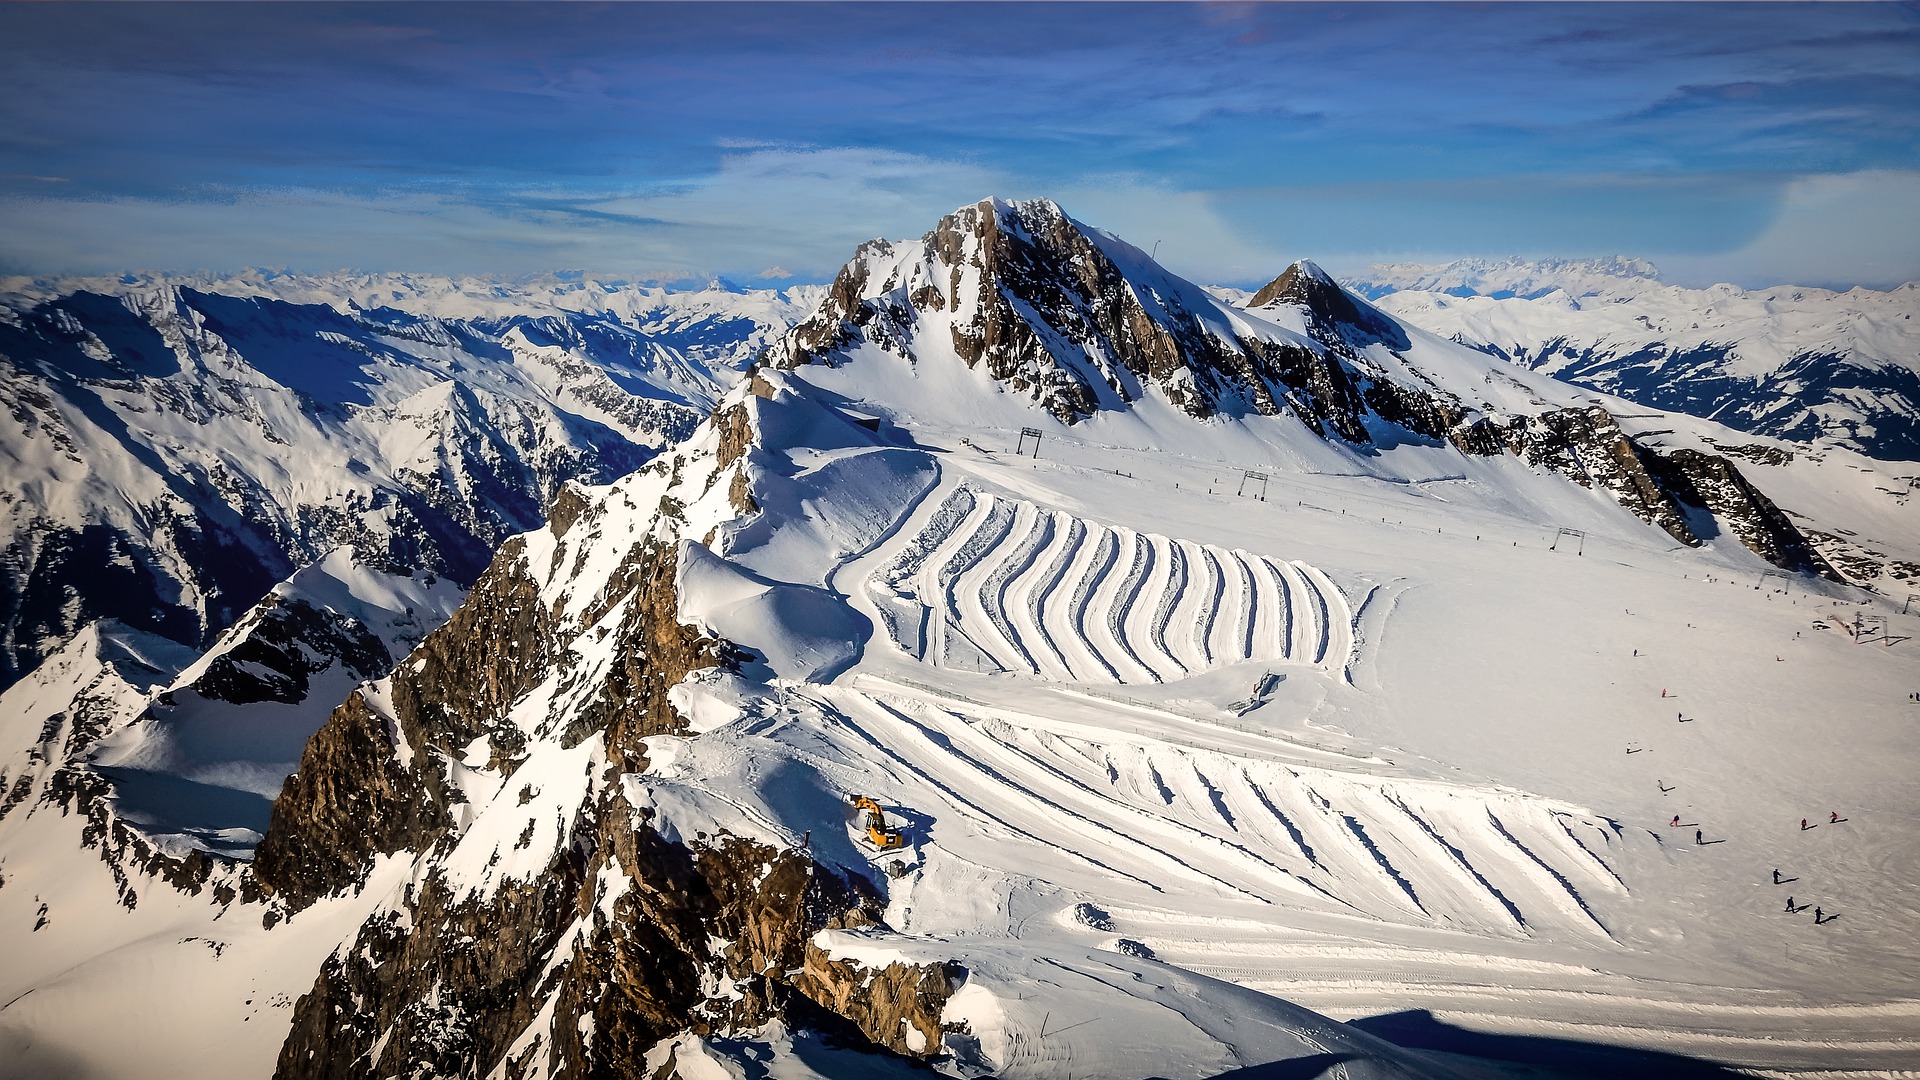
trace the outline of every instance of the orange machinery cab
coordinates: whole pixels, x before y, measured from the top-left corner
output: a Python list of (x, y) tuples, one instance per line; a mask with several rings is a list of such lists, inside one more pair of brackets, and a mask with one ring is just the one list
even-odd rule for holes
[(888, 827), (883, 810), (873, 799), (863, 796), (857, 796), (854, 800), (855, 811), (866, 811), (866, 834), (874, 846), (884, 851), (899, 848), (905, 846), (905, 841), (900, 831)]

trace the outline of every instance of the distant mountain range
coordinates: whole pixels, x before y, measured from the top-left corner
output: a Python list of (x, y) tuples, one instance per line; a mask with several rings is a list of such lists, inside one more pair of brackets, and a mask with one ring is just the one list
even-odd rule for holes
[(252, 273), (218, 278), (131, 276), (110, 279), (0, 280), (0, 401), (12, 419), (0, 434), (5, 503), (0, 515), (0, 686), (32, 668), (50, 647), (99, 617), (203, 647), (278, 581), (341, 545), (352, 545), (368, 564), (403, 574), (426, 570), (471, 584), (504, 537), (537, 525), (563, 480), (605, 481), (626, 473), (690, 431), (738, 369), (803, 312), (813, 294), (708, 288), (691, 292), (563, 278), (514, 283), (404, 275), (310, 276)]
[(1693, 290), (1660, 282), (1652, 263), (1614, 257), (1601, 260), (1467, 260), (1441, 265), (1394, 264), (1371, 267), (1344, 283), (1397, 317), (1528, 368), (1656, 408), (1713, 419), (1730, 427), (1816, 446), (1840, 446), (1886, 460), (1920, 461), (1920, 283), (1885, 291), (1857, 288), (1843, 292), (1793, 286), (1743, 290), (1726, 284)]

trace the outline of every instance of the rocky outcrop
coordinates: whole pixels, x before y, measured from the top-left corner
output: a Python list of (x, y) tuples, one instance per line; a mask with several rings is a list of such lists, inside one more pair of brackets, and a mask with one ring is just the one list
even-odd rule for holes
[(1703, 510), (1729, 526), (1742, 544), (1769, 563), (1794, 572), (1816, 574), (1838, 580), (1838, 576), (1794, 523), (1725, 458), (1686, 448), (1662, 453), (1627, 436), (1603, 407), (1566, 409), (1525, 417), (1483, 418), (1448, 432), (1450, 440), (1463, 451), (1483, 455), (1509, 452), (1534, 466), (1552, 469), (1585, 486), (1605, 490), (1626, 509), (1688, 546), (1698, 546), (1706, 539), (1695, 531)]
[(1595, 407), (1557, 410), (1533, 416), (1485, 417), (1452, 434), (1452, 441), (1465, 452), (1483, 454), (1510, 453), (1533, 466), (1551, 469), (1582, 485), (1607, 491), (1626, 509), (1685, 544), (1696, 547), (1701, 542), (1689, 526), (1683, 513), (1646, 464), (1650, 454), (1625, 435), (1605, 408)]
[(268, 701), (292, 705), (307, 699), (311, 677), (339, 664), (359, 681), (376, 677), (391, 668), (394, 659), (380, 638), (360, 621), (317, 608), (305, 599), (271, 596), (236, 627), (239, 643), (217, 655), (190, 687), (205, 698), (241, 704)]
[(1306, 313), (1309, 332), (1315, 339), (1330, 345), (1342, 344), (1359, 348), (1374, 344), (1383, 344), (1395, 349), (1407, 349), (1410, 342), (1405, 330), (1393, 319), (1348, 292), (1311, 261), (1293, 263), (1279, 276), (1256, 292), (1246, 303), (1247, 308), (1257, 310), (1280, 305), (1299, 309)]
[(524, 736), (505, 718), (510, 705), (547, 675), (550, 641), (537, 591), (523, 564), (524, 541), (509, 541), (451, 619), (422, 642), (405, 667), (380, 684), (355, 691), (312, 739), (274, 804), (268, 830), (255, 854), (254, 875), (260, 887), (296, 910), (327, 894), (360, 882), (376, 855), (425, 847), (452, 823), (450, 806), (461, 799), (446, 779), (442, 761), (462, 758), (475, 739), (488, 738), (494, 756), (511, 759), (519, 750)]
[(1306, 342), (1282, 342), (1238, 335), (1203, 291), (1158, 269), (1143, 254), (1075, 222), (1050, 200), (1006, 203), (986, 200), (946, 216), (912, 248), (871, 241), (841, 270), (819, 309), (790, 332), (783, 342), (787, 366), (832, 361), (832, 355), (861, 341), (912, 358), (914, 343), (931, 334), (966, 362), (1070, 424), (1135, 399), (1149, 386), (1188, 414), (1203, 418), (1226, 410), (1277, 414), (1290, 396), (1309, 421), (1348, 438), (1365, 439), (1364, 427), (1354, 417), (1367, 407), (1354, 374)]
[(1784, 569), (1842, 580), (1811, 542), (1770, 499), (1751, 484), (1728, 459), (1690, 449), (1682, 449), (1650, 456), (1648, 470), (1660, 479), (1664, 488), (1678, 500), (1710, 510), (1718, 520), (1728, 523), (1741, 543), (1765, 560)]
[(656, 539), (634, 545), (610, 578), (607, 590), (586, 621), (596, 623), (617, 606), (624, 612), (612, 635), (624, 646), (591, 692), (581, 696), (560, 736), (562, 744), (571, 747), (594, 735), (604, 736), (609, 753), (624, 768), (636, 770), (646, 767), (645, 737), (685, 730), (685, 722), (668, 701), (668, 691), (693, 671), (731, 661), (731, 654), (722, 643), (678, 622), (675, 580), (678, 567), (677, 550)]
[(963, 974), (949, 965), (894, 965), (878, 973), (830, 957), (811, 941), (819, 930), (872, 924), (879, 906), (871, 885), (827, 871), (800, 852), (778, 850), (737, 837), (715, 836), (690, 846), (667, 842), (617, 797), (597, 809), (585, 831), (540, 874), (487, 896), (461, 895), (437, 877), (409, 895), (402, 909), (369, 921), (353, 945), (328, 960), (313, 990), (299, 1001), (276, 1075), (285, 1079), (377, 1075), (484, 1075), (504, 1064), (510, 1076), (641, 1077), (647, 1051), (669, 1035), (751, 1029), (776, 1018), (817, 1030), (844, 1045), (905, 1054), (941, 1046), (940, 1012)]
[(412, 860), (412, 879), (325, 966), (297, 1008), (277, 1066), (281, 1078), (485, 1074), (621, 1077), (642, 1075), (647, 1053), (669, 1036), (736, 1032), (779, 1020), (855, 1048), (922, 1056), (942, 1051), (942, 1007), (963, 974), (945, 964), (899, 964), (877, 972), (831, 958), (813, 940), (820, 931), (877, 925), (883, 902), (877, 886), (854, 873), (822, 865), (801, 848), (705, 827), (688, 836), (647, 802), (650, 737), (689, 731), (669, 692), (695, 672), (734, 664), (733, 648), (681, 622), (676, 580), (691, 504), (707, 500), (706, 515), (753, 494), (746, 461), (755, 451), (754, 410), (738, 401), (716, 412), (696, 448), (677, 452), (604, 491), (568, 490), (547, 533), (518, 539), (502, 551), (460, 611), (382, 682), (363, 689), (332, 715), (283, 791), (255, 864), (259, 882), (293, 916), (319, 896), (361, 886), (382, 853)]

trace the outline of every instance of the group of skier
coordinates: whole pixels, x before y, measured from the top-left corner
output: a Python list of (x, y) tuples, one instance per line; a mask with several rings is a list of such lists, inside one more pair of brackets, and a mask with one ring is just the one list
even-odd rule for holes
[[(1821, 925), (1839, 918), (1839, 914), (1828, 915), (1820, 905), (1814, 905), (1814, 921), (1816, 925)], [(1796, 905), (1795, 899), (1790, 894), (1785, 901), (1785, 912), (1794, 914), (1804, 910), (1807, 905)], [(1703, 846), (1723, 842), (1718, 840), (1710, 841), (1705, 838), (1703, 830), (1695, 827), (1694, 844)], [(1777, 885), (1788, 883), (1799, 879), (1783, 876), (1777, 867), (1772, 872), (1772, 884)], [(1845, 823), (1848, 819), (1840, 816), (1837, 811), (1830, 811), (1828, 824)], [(1674, 814), (1668, 823), (1669, 828), (1689, 827), (1683, 824), (1680, 815)], [(1802, 817), (1799, 828), (1803, 831), (1818, 827)], [(1684, 712), (1676, 713), (1676, 721), (1685, 723), (1689, 721)], [(1660, 786), (1664, 795), (1674, 790), (1662, 782)], [(1673, 696), (1665, 688), (1659, 694), (1664, 699)], [(1915, 694), (1912, 699), (1920, 702), (1920, 694)], [(1629, 753), (1636, 752), (1630, 748)]]

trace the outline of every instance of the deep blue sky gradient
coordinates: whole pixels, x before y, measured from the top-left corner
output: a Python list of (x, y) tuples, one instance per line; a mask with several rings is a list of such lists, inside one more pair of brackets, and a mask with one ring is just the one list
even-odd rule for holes
[(1054, 196), (1078, 217), (1160, 250), (1164, 262), (1202, 280), (1256, 283), (1299, 255), (1334, 265), (1475, 254), (1652, 256), (1676, 279), (1885, 285), (1920, 276), (1920, 4), (1315, 5), (491, 4), (0, 5), (0, 272), (271, 266), (522, 273), (569, 267), (624, 274), (723, 273), (742, 280), (818, 280), (870, 235), (915, 236), (952, 207), (988, 194)]

